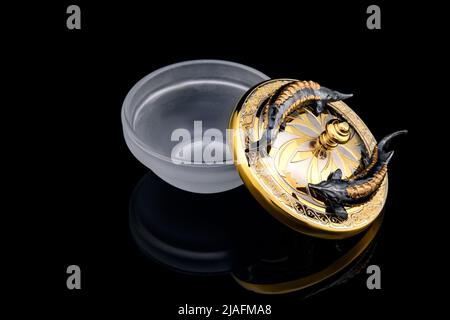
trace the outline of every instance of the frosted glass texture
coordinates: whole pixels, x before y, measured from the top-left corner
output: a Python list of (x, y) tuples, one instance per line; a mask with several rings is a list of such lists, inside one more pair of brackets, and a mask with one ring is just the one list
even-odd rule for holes
[[(165, 181), (181, 189), (198, 193), (213, 193), (225, 191), (239, 186), (243, 183), (230, 159), (231, 155), (224, 152), (214, 153), (216, 161), (212, 164), (201, 157), (205, 147), (204, 138), (212, 128), (220, 130), (224, 138), (232, 111), (240, 99), (251, 87), (269, 78), (261, 72), (240, 64), (217, 60), (195, 60), (170, 65), (151, 73), (137, 83), (126, 96), (122, 109), (122, 121), (125, 140), (130, 150), (137, 159)], [(192, 139), (181, 142), (172, 136), (177, 128), (188, 131)], [(216, 151), (226, 147), (225, 140), (221, 141), (215, 140), (212, 145)], [(192, 158), (175, 158), (175, 164), (173, 154), (187, 155), (192, 154)], [(194, 134), (194, 121), (197, 121), (196, 133), (201, 132), (200, 136)], [(185, 160), (181, 165), (179, 160)]]

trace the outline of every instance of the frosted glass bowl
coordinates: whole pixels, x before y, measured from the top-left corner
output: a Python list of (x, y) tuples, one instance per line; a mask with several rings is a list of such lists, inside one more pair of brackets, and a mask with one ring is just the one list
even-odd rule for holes
[[(212, 132), (220, 131), (224, 139), (232, 111), (242, 96), (253, 86), (270, 78), (260, 72), (244, 65), (226, 61), (214, 60), (193, 60), (170, 65), (152, 72), (137, 83), (127, 94), (122, 107), (122, 123), (125, 140), (130, 150), (137, 159), (161, 178), (170, 184), (181, 189), (198, 193), (216, 193), (232, 189), (243, 184), (231, 160), (232, 152), (225, 152), (228, 147), (225, 141), (209, 137), (206, 144), (204, 139)], [(222, 153), (214, 153), (214, 161), (206, 160), (201, 156), (208, 145), (216, 150), (223, 149)], [(190, 134), (191, 140), (179, 138), (180, 133)]]

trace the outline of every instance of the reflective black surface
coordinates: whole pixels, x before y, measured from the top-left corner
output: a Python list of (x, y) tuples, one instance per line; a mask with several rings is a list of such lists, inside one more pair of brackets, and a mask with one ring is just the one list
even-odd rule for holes
[[(243, 186), (227, 192), (216, 194), (198, 194), (186, 192), (169, 185), (149, 171), (140, 181), (133, 192), (130, 202), (130, 230), (140, 250), (153, 260), (175, 271), (197, 275), (209, 275), (227, 273), (243, 281), (258, 284), (269, 284), (290, 281), (309, 276), (330, 266), (356, 245), (365, 236), (365, 232), (350, 238), (339, 240), (328, 240), (315, 238), (298, 233), (274, 219), (263, 209)], [(355, 264), (366, 254), (355, 257)], [(355, 269), (351, 265), (342, 273)], [(327, 285), (323, 284), (322, 290), (329, 286), (329, 280)], [(187, 208), (196, 210), (187, 213)]]
[[(431, 101), (432, 109), (419, 101), (432, 95), (441, 78), (422, 73), (443, 68), (434, 67), (439, 42), (432, 41), (441, 27), (433, 27), (437, 12), (447, 12), (437, 5), (380, 1), (382, 30), (368, 30), (366, 26), (368, 0), (358, 3), (301, 1), (268, 5), (261, 2), (247, 7), (243, 3), (151, 2), (77, 2), (81, 8), (82, 29), (77, 31), (66, 29), (67, 7), (74, 2), (18, 2), (17, 11), (5, 7), (6, 61), (15, 77), (5, 77), (7, 83), (19, 92), (7, 90), (5, 96), (14, 98), (16, 103), (6, 104), (6, 111), (15, 110), (17, 115), (3, 117), (10, 133), (6, 138), (15, 147), (3, 149), (7, 159), (12, 158), (18, 168), (4, 167), (15, 184), (5, 184), (7, 190), (4, 228), (7, 233), (6, 249), (14, 254), (1, 262), (15, 271), (2, 274), (5, 282), (11, 279), (13, 290), (5, 289), (7, 301), (17, 291), (18, 310), (58, 312), (58, 317), (75, 313), (113, 316), (123, 310), (128, 318), (177, 319), (177, 307), (186, 303), (201, 305), (242, 304), (272, 304), (274, 319), (346, 318), (383, 317), (397, 310), (404, 316), (422, 307), (428, 314), (435, 308), (426, 304), (427, 298), (436, 302), (427, 284), (437, 284), (441, 290), (448, 273), (445, 269), (445, 251), (438, 248), (446, 239), (429, 239), (435, 235), (444, 235), (433, 228), (446, 225), (446, 213), (428, 206), (429, 197), (439, 192), (439, 185), (429, 183), (432, 178), (442, 179), (442, 174), (435, 174), (436, 155), (429, 142), (437, 141), (434, 135), (447, 105)], [(296, 295), (267, 296), (254, 294), (238, 286), (229, 275), (201, 277), (174, 272), (147, 258), (136, 245), (129, 228), (129, 201), (136, 184), (149, 171), (130, 154), (123, 139), (120, 112), (124, 97), (132, 86), (149, 72), (175, 62), (201, 58), (225, 59), (249, 65), (274, 78), (287, 77), (317, 81), (325, 86), (356, 94), (348, 102), (377, 138), (403, 128), (409, 129), (408, 138), (392, 148), (397, 151), (389, 167), (389, 191), (382, 231), (370, 263), (381, 266), (382, 290), (367, 290), (365, 270), (346, 283), (301, 302)], [(66, 267), (73, 263), (82, 269), (82, 290), (70, 292), (66, 286)], [(256, 203), (234, 214), (242, 217), (259, 207)], [(184, 208), (186, 215), (195, 215), (201, 204)], [(181, 200), (172, 197), (173, 206), (182, 207)], [(8, 190), (18, 193), (17, 199), (9, 199)], [(258, 214), (258, 222), (271, 216), (267, 214)], [(17, 52), (12, 61), (7, 54), (12, 50)], [(18, 16), (9, 24), (7, 18), (14, 14)], [(221, 204), (210, 211), (224, 211)], [(257, 228), (246, 227), (250, 236)], [(429, 21), (425, 15), (426, 11), (433, 11)]]

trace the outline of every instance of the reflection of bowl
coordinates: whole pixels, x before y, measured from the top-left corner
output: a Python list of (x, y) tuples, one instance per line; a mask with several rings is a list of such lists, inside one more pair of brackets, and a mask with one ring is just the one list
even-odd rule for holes
[[(176, 188), (164, 182), (151, 172), (148, 172), (137, 185), (130, 199), (129, 214), (130, 231), (139, 249), (146, 255), (156, 262), (171, 269), (184, 273), (207, 275), (227, 273), (232, 269), (233, 239), (236, 227), (233, 223), (239, 216), (239, 212), (233, 212), (234, 203), (230, 199), (243, 199), (248, 202), (254, 202), (254, 200), (241, 190), (242, 186), (226, 192), (211, 194), (202, 194), (186, 192)], [(203, 203), (199, 207), (198, 203)]]
[[(206, 193), (222, 192), (240, 186), (242, 182), (230, 158), (232, 153), (226, 151), (228, 146), (225, 141), (226, 131), (231, 114), (236, 104), (246, 91), (256, 84), (268, 79), (263, 73), (244, 65), (218, 60), (194, 60), (171, 65), (155, 71), (138, 82), (130, 91), (125, 99), (122, 109), (122, 122), (126, 143), (135, 157), (165, 181), (177, 187), (191, 192)], [(215, 154), (214, 162), (206, 161), (203, 153), (208, 146), (204, 141), (211, 131), (207, 129), (213, 129), (222, 134), (224, 140), (217, 139), (212, 142), (215, 150), (224, 150), (220, 155)], [(177, 132), (188, 133), (192, 139), (181, 141)], [(188, 151), (193, 155), (201, 155), (189, 158), (184, 157), (180, 160), (177, 156), (181, 150), (184, 156)], [(196, 129), (194, 133), (194, 121), (202, 121), (195, 124)], [(194, 134), (200, 132), (200, 136)]]

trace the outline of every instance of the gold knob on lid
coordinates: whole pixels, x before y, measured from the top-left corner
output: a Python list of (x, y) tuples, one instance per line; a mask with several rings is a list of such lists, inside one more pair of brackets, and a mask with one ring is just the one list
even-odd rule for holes
[(344, 144), (348, 142), (350, 138), (350, 125), (345, 121), (341, 121), (337, 119), (334, 119), (329, 121), (326, 125), (325, 129), (319, 136), (316, 142), (317, 148), (316, 150), (319, 155), (320, 151), (331, 150), (336, 147), (340, 144)]

